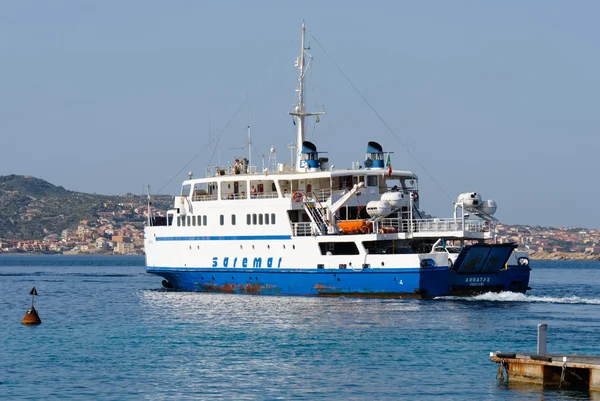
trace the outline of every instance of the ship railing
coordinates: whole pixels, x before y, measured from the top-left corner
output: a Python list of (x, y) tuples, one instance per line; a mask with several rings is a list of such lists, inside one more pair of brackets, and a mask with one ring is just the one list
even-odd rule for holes
[(310, 222), (300, 222), (296, 223), (292, 223), (292, 228), (294, 237), (295, 236), (310, 236), (312, 233), (311, 227), (312, 223)]
[(196, 202), (199, 201), (214, 201), (218, 199), (218, 195), (214, 194), (215, 195), (193, 195), (192, 197), (192, 201)]
[(459, 231), (466, 232), (494, 232), (496, 223), (479, 220), (466, 220), (450, 218), (441, 218), (418, 220), (409, 221), (405, 219), (391, 218), (379, 220), (379, 227), (386, 229), (392, 229), (392, 232), (444, 232), (455, 232)]
[(391, 229), (390, 233), (391, 232), (407, 232), (408, 228), (408, 220), (403, 220), (396, 218), (384, 218), (379, 221), (379, 228), (383, 228), (387, 233), (387, 229)]
[(462, 220), (448, 219), (427, 219), (423, 220), (414, 220), (411, 228), (413, 232), (436, 232), (441, 231), (445, 232), (452, 231), (450, 232), (462, 231), (463, 227)]
[[(250, 194), (250, 199), (269, 199), (278, 198), (278, 194), (275, 190), (270, 192), (265, 192)], [(218, 200), (218, 195), (214, 194), (214, 195), (192, 195), (192, 201), (196, 202), (203, 201), (214, 201)], [(245, 193), (233, 193), (224, 195), (222, 197), (223, 200), (237, 200), (248, 199), (248, 195)]]
[(271, 192), (263, 192), (255, 194), (251, 194), (251, 198), (252, 197), (259, 199), (267, 199), (278, 198), (278, 193), (275, 191)]
[(312, 191), (308, 196), (316, 199), (320, 202), (324, 202), (328, 200), (331, 197), (332, 193), (332, 189), (331, 188), (327, 188), (323, 189), (319, 189)]

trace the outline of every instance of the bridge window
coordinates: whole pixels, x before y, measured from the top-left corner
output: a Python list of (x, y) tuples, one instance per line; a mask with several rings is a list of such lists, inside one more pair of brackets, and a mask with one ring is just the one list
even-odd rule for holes
[(355, 242), (320, 242), (319, 245), (322, 255), (358, 255), (359, 251), (357, 246)]
[(378, 185), (378, 176), (373, 176), (369, 175), (371, 176), (367, 176), (367, 186), (372, 187), (377, 187)]

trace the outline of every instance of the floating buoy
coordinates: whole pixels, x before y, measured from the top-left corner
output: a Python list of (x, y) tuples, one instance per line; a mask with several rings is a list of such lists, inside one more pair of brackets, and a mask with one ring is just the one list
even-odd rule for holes
[(32, 303), (31, 307), (27, 310), (25, 315), (23, 318), (21, 323), (24, 325), (37, 325), (41, 324), (41, 320), (36, 309), (34, 307), (34, 299), (35, 295), (38, 295), (35, 287), (34, 286), (30, 292), (30, 295), (32, 295)]

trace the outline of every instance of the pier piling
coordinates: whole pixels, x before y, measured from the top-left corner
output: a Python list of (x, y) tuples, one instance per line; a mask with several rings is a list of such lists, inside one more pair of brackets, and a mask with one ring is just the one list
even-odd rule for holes
[(537, 354), (542, 355), (546, 355), (547, 332), (547, 330), (548, 324), (538, 324), (538, 328), (537, 349)]

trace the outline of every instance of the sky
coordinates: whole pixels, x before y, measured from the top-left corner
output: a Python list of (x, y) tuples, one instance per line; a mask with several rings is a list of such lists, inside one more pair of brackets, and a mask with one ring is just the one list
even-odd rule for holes
[[(350, 168), (353, 162), (364, 160), (367, 142), (374, 139), (392, 153), (393, 169), (412, 170), (419, 176), (421, 209), (440, 217), (452, 216), (452, 202), (461, 192), (476, 191), (498, 203), (497, 216), (502, 223), (600, 228), (600, 134), (600, 23), (600, 2), (539, 0), (492, 2), (470, 1), (303, 1), (114, 1), (92, 2), (61, 1), (43, 2), (17, 0), (2, 2), (0, 16), (0, 173), (31, 175), (72, 190), (102, 194), (141, 193), (147, 185), (164, 194), (176, 194), (190, 170), (199, 178), (208, 164), (229, 164), (243, 152), (250, 120), (255, 164), (275, 145), (277, 162), (290, 163), (289, 144), (295, 141), (295, 128), (288, 113), (295, 103), (297, 71), (293, 64), (299, 52), (301, 23), (306, 22), (313, 67), (307, 75), (307, 109), (327, 112), (318, 123), (309, 120), (307, 135), (337, 168)], [(355, 86), (390, 128), (391, 132), (351, 85)], [(221, 133), (216, 149), (207, 144)]]

